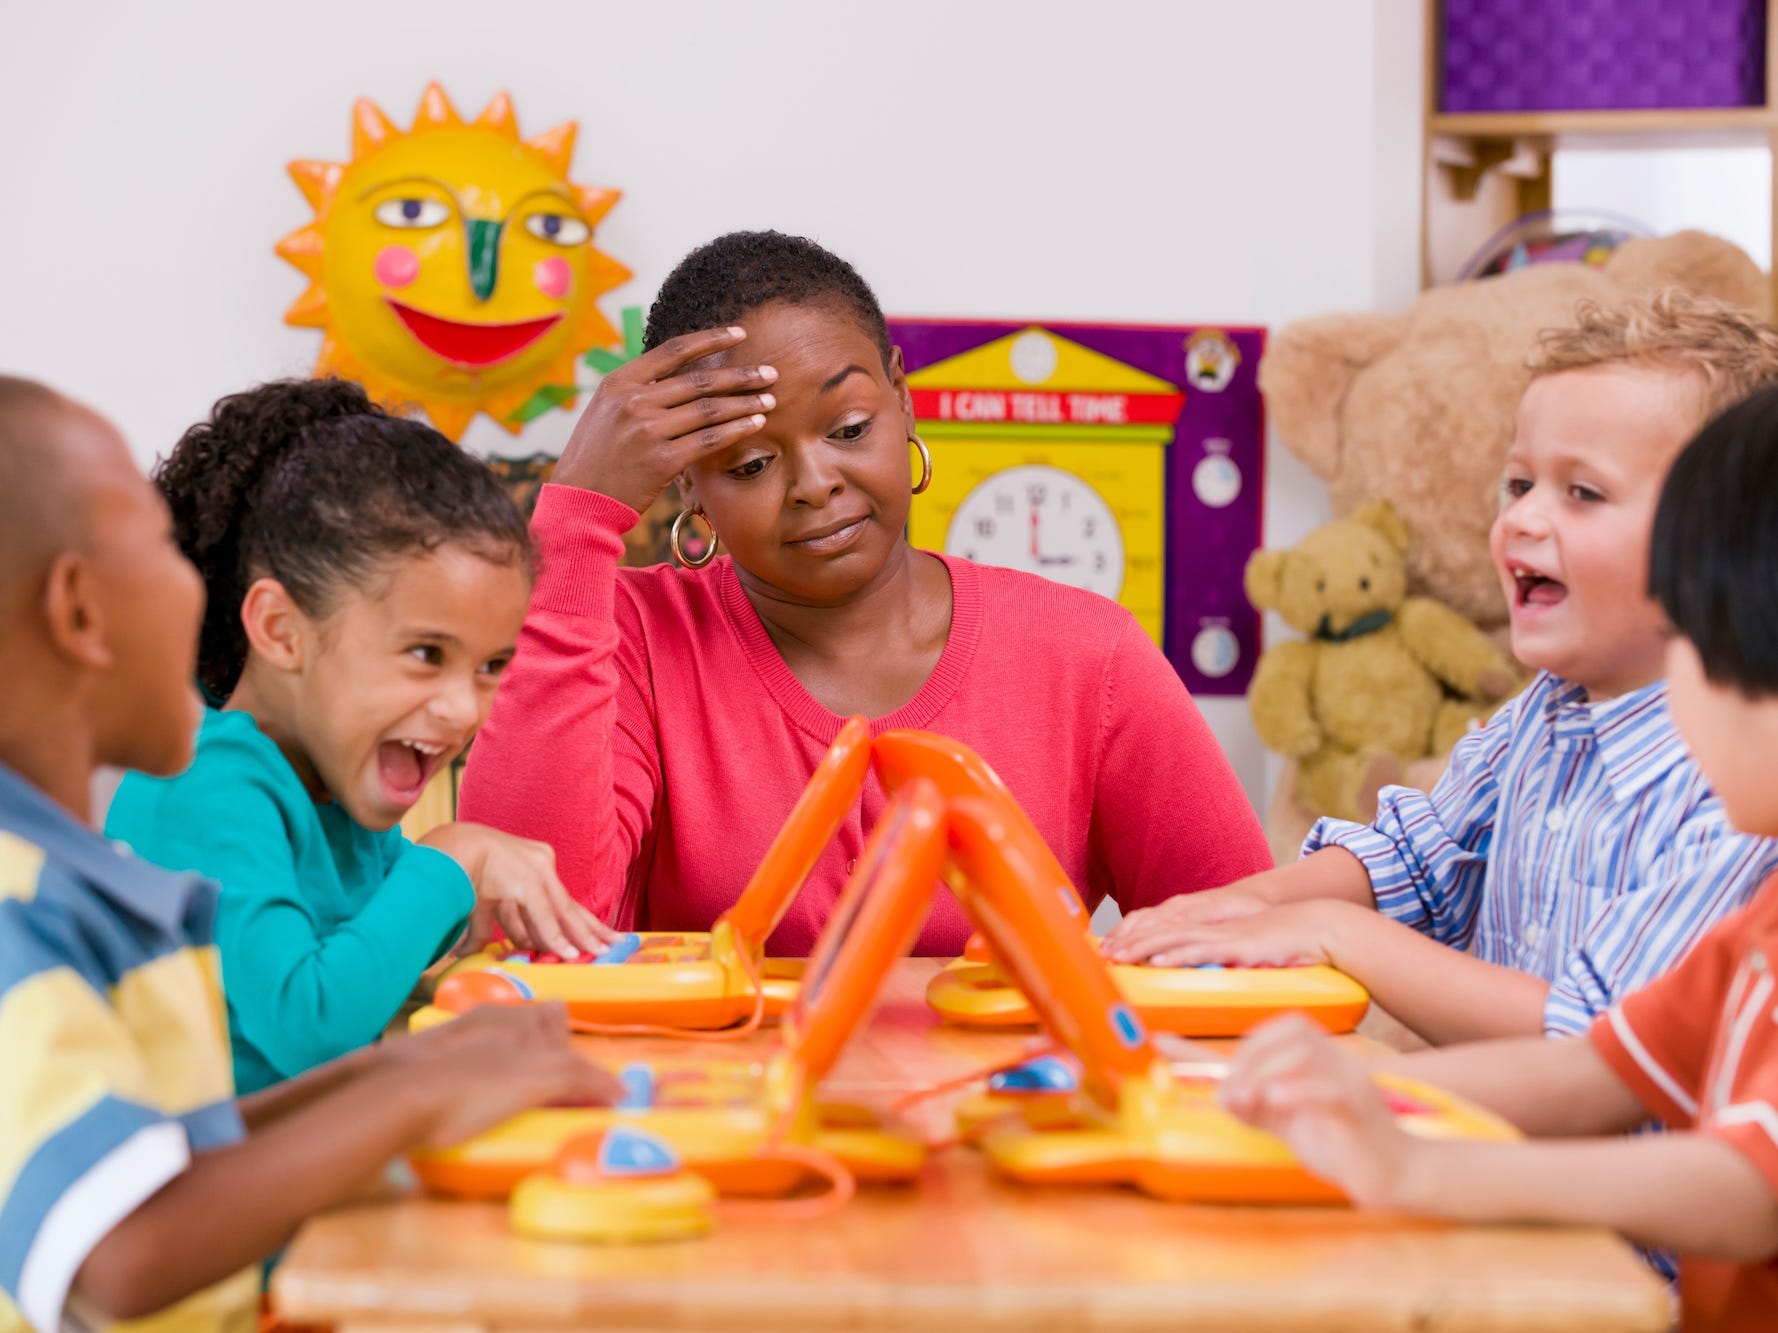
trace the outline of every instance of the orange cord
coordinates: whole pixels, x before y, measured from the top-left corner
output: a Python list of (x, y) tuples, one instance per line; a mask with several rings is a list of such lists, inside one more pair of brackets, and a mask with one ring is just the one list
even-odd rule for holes
[(799, 1221), (815, 1220), (837, 1211), (853, 1198), (856, 1192), (856, 1180), (844, 1163), (831, 1153), (794, 1144), (776, 1143), (756, 1154), (755, 1160), (764, 1161), (778, 1160), (797, 1164), (826, 1179), (830, 1187), (819, 1195), (803, 1198), (751, 1200), (724, 1199), (720, 1204), (722, 1211), (748, 1218)]
[(856, 1178), (838, 1157), (823, 1150), (784, 1142), (794, 1124), (806, 1090), (799, 1075), (798, 1085), (792, 1092), (760, 1151), (753, 1155), (753, 1160), (769, 1162), (775, 1160), (797, 1164), (826, 1179), (830, 1188), (818, 1195), (805, 1198), (747, 1200), (724, 1199), (721, 1203), (723, 1211), (746, 1217), (794, 1221), (814, 1220), (828, 1215), (844, 1206), (856, 1194)]
[(759, 1029), (765, 1017), (766, 997), (760, 972), (750, 950), (742, 949), (737, 952), (752, 989), (754, 1001), (751, 1013), (740, 1025), (716, 1030), (689, 1029), (663, 1025), (639, 1024), (604, 1024), (570, 1016), (568, 1022), (570, 1031), (578, 1034), (601, 1036), (648, 1036), (712, 1042), (731, 1041), (749, 1036)]

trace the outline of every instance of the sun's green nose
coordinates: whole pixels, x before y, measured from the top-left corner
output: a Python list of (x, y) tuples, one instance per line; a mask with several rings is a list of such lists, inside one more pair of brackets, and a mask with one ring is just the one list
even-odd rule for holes
[(483, 301), (490, 299), (498, 279), (499, 244), (504, 222), (468, 219), (469, 270), (471, 285), (477, 299)]

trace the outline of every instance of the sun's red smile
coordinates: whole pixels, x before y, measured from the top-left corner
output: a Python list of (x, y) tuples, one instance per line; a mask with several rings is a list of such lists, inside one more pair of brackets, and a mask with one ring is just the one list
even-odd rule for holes
[(533, 343), (564, 317), (559, 313), (533, 320), (508, 323), (465, 323), (418, 311), (386, 297), (387, 304), (422, 345), (444, 359), (460, 365), (477, 367), (491, 365), (512, 357)]

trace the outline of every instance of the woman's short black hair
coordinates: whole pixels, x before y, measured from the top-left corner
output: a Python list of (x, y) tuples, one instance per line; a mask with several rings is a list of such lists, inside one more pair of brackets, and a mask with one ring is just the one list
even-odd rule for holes
[(876, 342), (886, 374), (891, 368), (891, 346), (886, 321), (874, 293), (852, 266), (811, 240), (770, 230), (730, 232), (690, 252), (666, 277), (649, 313), (643, 340), (649, 350), (679, 335), (739, 323), (744, 313), (776, 300), (800, 306), (823, 303), (840, 307)]
[(385, 413), (355, 383), (334, 379), (275, 381), (219, 400), (208, 419), (191, 426), (153, 476), (171, 508), (178, 544), (203, 577), (209, 594), (199, 648), (198, 680), (214, 699), (224, 699), (233, 691), (246, 661), (248, 646), (240, 612), (246, 590), (258, 577), (276, 577), (306, 615), (326, 616), (342, 588), (363, 586), (396, 557), (459, 542), (495, 563), (534, 566), (534, 553), (524, 519), (490, 470), (428, 425)]
[(1768, 387), (1729, 408), (1708, 423), (1683, 450), (1669, 472), (1658, 503), (1651, 542), (1650, 588), (1676, 631), (1695, 645), (1708, 680), (1752, 697), (1778, 695), (1778, 387)]

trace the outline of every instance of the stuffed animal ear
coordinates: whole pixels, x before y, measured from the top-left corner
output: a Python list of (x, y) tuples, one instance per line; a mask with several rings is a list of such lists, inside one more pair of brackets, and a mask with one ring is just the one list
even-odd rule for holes
[(1409, 322), (1405, 315), (1339, 314), (1302, 320), (1283, 327), (1269, 342), (1258, 372), (1258, 383), (1281, 441), (1323, 479), (1332, 479), (1340, 467), (1340, 416), (1343, 402), (1357, 373), (1403, 340)]
[(1680, 287), (1694, 294), (1727, 301), (1769, 319), (1772, 306), (1771, 285), (1765, 274), (1743, 250), (1728, 241), (1692, 229), (1657, 238), (1632, 238), (1613, 252), (1605, 267), (1606, 273), (1626, 291), (1652, 290), (1665, 287)]
[(1244, 586), (1247, 597), (1255, 608), (1263, 611), (1277, 609), (1281, 599), (1283, 578), (1290, 552), (1284, 551), (1258, 550), (1250, 558), (1244, 570)]
[(1380, 499), (1360, 507), (1349, 516), (1351, 520), (1358, 522), (1378, 532), (1399, 551), (1405, 551), (1409, 543), (1409, 533), (1388, 499)]

